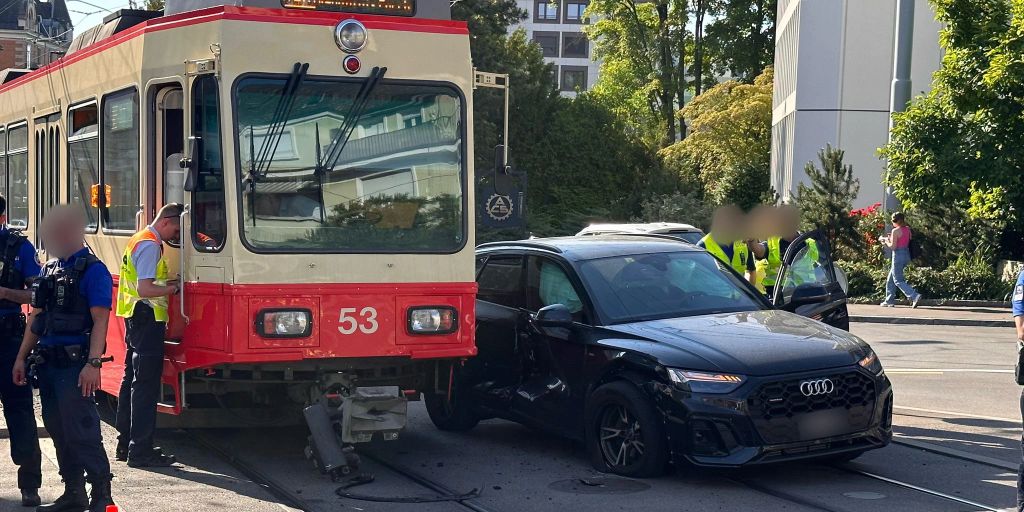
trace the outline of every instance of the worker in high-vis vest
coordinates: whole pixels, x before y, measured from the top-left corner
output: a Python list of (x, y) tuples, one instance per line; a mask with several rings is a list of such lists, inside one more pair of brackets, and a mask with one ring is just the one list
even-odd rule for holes
[[(761, 279), (761, 287), (769, 298), (773, 297), (778, 275), (787, 250), (794, 240), (800, 236), (800, 210), (792, 205), (781, 205), (772, 211), (763, 213), (772, 217), (772, 229), (783, 235), (770, 236), (753, 249), (757, 261), (755, 266)], [(815, 271), (820, 255), (817, 243), (814, 239), (807, 239), (805, 243), (808, 248), (804, 254), (793, 262), (787, 276), (788, 283), (793, 286), (817, 281)]]
[(713, 215), (711, 229), (697, 244), (725, 264), (731, 267), (738, 273), (754, 283), (755, 275), (754, 259), (747, 244), (740, 236), (743, 213), (736, 205), (727, 205), (717, 209)]
[(169, 279), (167, 263), (163, 256), (163, 243), (178, 240), (180, 233), (180, 218), (183, 205), (172, 203), (161, 208), (153, 222), (130, 238), (121, 261), (116, 315), (125, 319), (126, 333), (126, 355), (124, 377), (120, 389), (115, 426), (119, 432), (116, 453), (117, 460), (126, 461), (130, 467), (164, 467), (173, 464), (175, 459), (154, 448), (153, 441), (164, 356), (164, 343), (168, 318), (169, 296), (179, 293), (179, 281)]

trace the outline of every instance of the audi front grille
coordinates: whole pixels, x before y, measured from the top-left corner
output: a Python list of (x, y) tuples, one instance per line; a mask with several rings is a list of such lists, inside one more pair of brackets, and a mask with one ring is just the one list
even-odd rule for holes
[(874, 379), (859, 372), (853, 371), (847, 373), (764, 383), (748, 398), (748, 406), (751, 417), (765, 444), (780, 444), (818, 439), (849, 434), (865, 430), (870, 426), (876, 398)]

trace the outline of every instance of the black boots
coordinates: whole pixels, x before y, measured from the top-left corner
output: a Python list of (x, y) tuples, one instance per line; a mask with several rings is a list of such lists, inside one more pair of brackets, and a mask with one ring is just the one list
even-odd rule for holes
[(41, 501), (39, 494), (37, 489), (21, 489), (21, 505), (24, 507), (34, 507), (40, 505)]
[(111, 495), (111, 484), (109, 479), (104, 481), (92, 482), (90, 496), (90, 500), (88, 504), (88, 512), (105, 512), (108, 505), (114, 505)]
[(51, 504), (43, 505), (36, 508), (37, 512), (84, 512), (89, 505), (89, 501), (86, 492), (84, 479), (77, 479), (73, 480), (65, 480), (65, 492)]

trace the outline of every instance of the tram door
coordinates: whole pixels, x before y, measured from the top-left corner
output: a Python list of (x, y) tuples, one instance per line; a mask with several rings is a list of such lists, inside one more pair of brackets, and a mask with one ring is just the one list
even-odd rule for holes
[[(149, 201), (151, 206), (146, 209), (146, 218), (151, 221), (162, 206), (169, 203), (184, 203), (184, 171), (179, 164), (184, 150), (185, 131), (183, 91), (180, 85), (175, 84), (162, 87), (149, 97), (153, 103), (154, 123), (150, 144), (152, 164), (148, 182), (156, 185), (149, 187)], [(170, 317), (167, 334), (168, 340), (181, 340), (183, 330), (178, 303), (178, 296), (173, 296), (170, 301), (169, 307)], [(165, 244), (164, 254), (169, 266), (169, 275), (173, 279), (180, 274), (180, 243), (175, 241)], [(181, 238), (187, 240), (184, 232)]]
[[(60, 202), (61, 192), (60, 179), (62, 136), (60, 123), (61, 117), (60, 112), (44, 117), (34, 119), (34, 136), (35, 150), (33, 163), (35, 171), (34, 181), (36, 185), (34, 193), (35, 213), (35, 226), (39, 227), (47, 211)], [(44, 250), (40, 238), (40, 229), (34, 229), (36, 247)]]

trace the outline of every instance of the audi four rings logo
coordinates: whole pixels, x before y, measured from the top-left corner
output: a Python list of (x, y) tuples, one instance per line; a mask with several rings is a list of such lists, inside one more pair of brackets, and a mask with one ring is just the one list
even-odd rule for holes
[(805, 381), (800, 383), (800, 390), (806, 397), (831, 394), (835, 388), (834, 383), (829, 379), (820, 379)]

